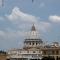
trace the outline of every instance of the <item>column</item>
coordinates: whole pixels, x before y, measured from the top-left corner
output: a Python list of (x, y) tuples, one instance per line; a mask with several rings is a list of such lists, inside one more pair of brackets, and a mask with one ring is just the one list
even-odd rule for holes
[(56, 50), (55, 53), (55, 57), (54, 55), (55, 59), (56, 60)]

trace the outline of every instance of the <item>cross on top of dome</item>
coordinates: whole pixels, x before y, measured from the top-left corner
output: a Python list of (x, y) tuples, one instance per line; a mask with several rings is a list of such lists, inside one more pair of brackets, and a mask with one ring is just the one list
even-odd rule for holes
[(36, 29), (34, 25), (34, 23), (31, 29), (31, 31), (36, 31)]

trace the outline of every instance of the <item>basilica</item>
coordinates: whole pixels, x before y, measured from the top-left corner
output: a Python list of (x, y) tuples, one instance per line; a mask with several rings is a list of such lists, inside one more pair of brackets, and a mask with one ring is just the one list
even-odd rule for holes
[(7, 53), (7, 60), (40, 60), (44, 57), (50, 56), (54, 58), (55, 60), (60, 59), (60, 46), (58, 42), (54, 42), (51, 44), (44, 44), (44, 42), (40, 37), (38, 31), (36, 29), (34, 24), (33, 24), (30, 31), (28, 33), (27, 37), (25, 38), (23, 43), (24, 45), (21, 50), (20, 48), (18, 49), (16, 48), (8, 50)]

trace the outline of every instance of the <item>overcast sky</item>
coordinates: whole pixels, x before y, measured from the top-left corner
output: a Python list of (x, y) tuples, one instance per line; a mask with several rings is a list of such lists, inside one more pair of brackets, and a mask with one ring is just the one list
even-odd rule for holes
[[(34, 23), (37, 30), (40, 34), (40, 38), (45, 42), (46, 42), (50, 43), (54, 41), (54, 42), (57, 41), (55, 42), (60, 42), (60, 0), (34, 0), (33, 4), (31, 0), (4, 0), (3, 5), (5, 6), (1, 7), (0, 5), (0, 49), (5, 50), (3, 49), (17, 48), (21, 48), (23, 46), (23, 42), (25, 38), (26, 32), (30, 31), (31, 29), (31, 27)], [(1, 6), (1, 1), (0, 4)]]

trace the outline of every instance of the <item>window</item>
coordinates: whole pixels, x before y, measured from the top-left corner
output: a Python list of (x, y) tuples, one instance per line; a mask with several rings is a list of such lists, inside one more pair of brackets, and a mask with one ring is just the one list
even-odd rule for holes
[(37, 46), (37, 43), (36, 44)]
[(29, 51), (26, 52), (29, 53)]
[(29, 44), (31, 45), (31, 41)]
[(53, 56), (54, 55), (54, 51), (52, 51)]
[(57, 56), (59, 53), (59, 51), (56, 51)]
[(35, 51), (32, 52), (35, 53)]
[(34, 46), (34, 43), (33, 44)]
[(46, 52), (46, 51), (44, 51), (43, 53), (45, 56)]

